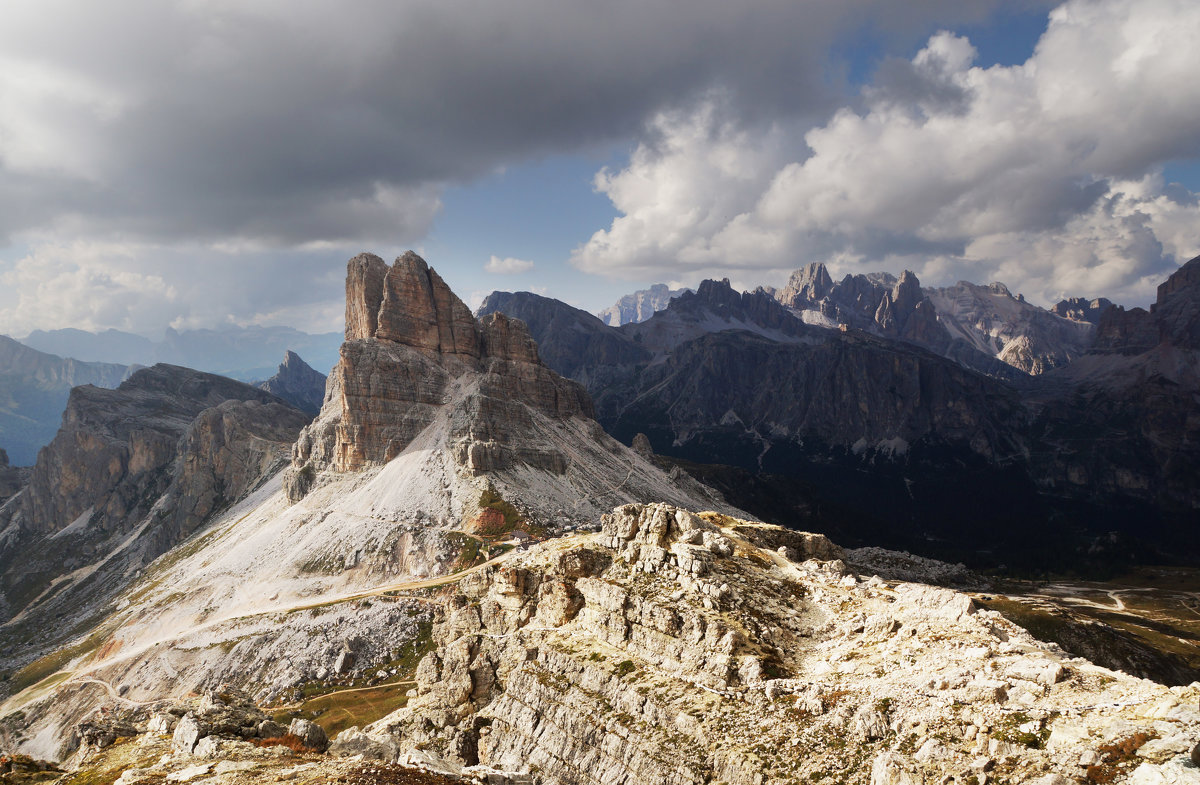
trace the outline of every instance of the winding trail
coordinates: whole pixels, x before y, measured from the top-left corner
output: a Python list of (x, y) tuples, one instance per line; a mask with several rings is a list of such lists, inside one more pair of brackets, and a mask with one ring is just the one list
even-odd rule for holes
[(198, 633), (231, 623), (263, 616), (322, 607), (381, 595), (393, 592), (433, 588), (458, 582), (468, 576), (503, 563), (521, 551), (514, 549), (473, 567), (452, 574), (431, 578), (390, 583), (359, 591), (349, 592), (308, 601), (301, 601), (248, 611), (213, 619), (172, 633), (169, 638), (148, 641), (130, 648), (123, 648), (111, 656), (67, 672), (69, 676), (63, 684), (93, 683), (103, 686), (114, 699), (135, 705), (146, 705), (118, 695), (111, 685), (92, 674), (112, 665), (138, 657), (155, 648), (170, 641), (180, 641)]

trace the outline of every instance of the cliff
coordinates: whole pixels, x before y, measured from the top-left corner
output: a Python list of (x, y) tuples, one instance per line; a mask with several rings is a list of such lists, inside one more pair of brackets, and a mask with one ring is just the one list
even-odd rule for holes
[(0, 574), (5, 618), (30, 609), (30, 605), (44, 599), (37, 613), (48, 614), (52, 607), (77, 613), (101, 603), (130, 579), (130, 573), (190, 535), (210, 515), (240, 498), (279, 464), (306, 417), (272, 395), (232, 380), (175, 366), (159, 365), (139, 371), (113, 391), (87, 385), (73, 389), (58, 435), (41, 453), (25, 488), (0, 509)]

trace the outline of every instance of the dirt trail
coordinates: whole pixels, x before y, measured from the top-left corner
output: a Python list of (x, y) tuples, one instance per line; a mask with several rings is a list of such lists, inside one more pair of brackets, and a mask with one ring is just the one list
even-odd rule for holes
[[(266, 615), (285, 613), (315, 608), (377, 596), (392, 592), (433, 588), (457, 582), (468, 576), (488, 568), (501, 564), (521, 551), (514, 549), (478, 565), (452, 574), (425, 579), (404, 581), (377, 586), (366, 590), (323, 596), (318, 599), (273, 606), (225, 616), (207, 621), (173, 633), (168, 640), (178, 641), (200, 632), (234, 622)], [(98, 670), (141, 655), (166, 641), (152, 640), (130, 648), (124, 648), (116, 655), (81, 667), (72, 672), (71, 682)], [(575, 535), (561, 539), (565, 542), (586, 535)]]

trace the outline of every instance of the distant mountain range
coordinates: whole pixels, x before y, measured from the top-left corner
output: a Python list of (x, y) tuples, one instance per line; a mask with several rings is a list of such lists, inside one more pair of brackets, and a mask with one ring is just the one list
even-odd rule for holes
[(266, 379), (273, 374), (280, 359), (289, 350), (299, 354), (317, 371), (325, 373), (337, 362), (342, 333), (309, 334), (289, 327), (249, 327), (176, 331), (168, 328), (162, 340), (154, 341), (143, 336), (111, 329), (97, 333), (74, 329), (35, 331), (20, 342), (40, 351), (81, 360), (147, 366), (157, 363), (167, 363), (223, 375), (247, 382)]
[(599, 312), (598, 316), (603, 323), (609, 326), (621, 326), (626, 324), (642, 322), (652, 317), (657, 312), (665, 309), (672, 299), (692, 290), (687, 288), (671, 289), (665, 284), (654, 284), (649, 289), (637, 291), (622, 297), (612, 306)]
[(130, 366), (109, 363), (85, 362), (74, 359), (66, 359), (35, 350), (5, 336), (0, 336), (0, 447), (7, 452), (8, 459), (16, 466), (29, 466), (34, 463), (39, 449), (50, 441), (58, 430), (71, 388), (80, 385), (92, 385), (105, 388), (117, 387), (131, 372)]
[(986, 563), (1060, 564), (1129, 557), (1139, 549), (1200, 549), (1194, 523), (1200, 511), (1200, 423), (1194, 416), (1200, 385), (1200, 257), (1183, 266), (1162, 285), (1154, 308), (1126, 310), (1105, 301), (1067, 300), (1050, 311), (1028, 303), (999, 284), (923, 289), (914, 274), (848, 276), (835, 283), (821, 264), (799, 269), (782, 291), (736, 292), (727, 281), (706, 281), (645, 321), (614, 327), (565, 304), (529, 293), (494, 293), (484, 300), (478, 315), (499, 311), (526, 321), (547, 364), (588, 387), (604, 429), (625, 443), (644, 433), (654, 451), (721, 489), (731, 502), (771, 521), (800, 520), (847, 543), (868, 542)]
[[(266, 388), (309, 414), (315, 414), (323, 399), (325, 375), (311, 368), (300, 356), (317, 358), (311, 364), (328, 369), (337, 363), (340, 333), (312, 335), (294, 329), (249, 327), (222, 330), (168, 331), (163, 341), (155, 342), (138, 335), (112, 330), (96, 333), (73, 329), (35, 332), (22, 342), (0, 335), (0, 445), (14, 466), (33, 466), (39, 449), (48, 444), (58, 431), (71, 389), (82, 384), (113, 389), (139, 368), (162, 362), (215, 373), (248, 382), (259, 382)], [(96, 361), (108, 357), (112, 362)]]

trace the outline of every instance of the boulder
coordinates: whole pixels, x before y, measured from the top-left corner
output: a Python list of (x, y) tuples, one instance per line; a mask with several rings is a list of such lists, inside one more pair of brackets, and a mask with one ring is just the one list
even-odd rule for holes
[(324, 728), (310, 721), (297, 718), (292, 721), (287, 732), (300, 739), (304, 745), (320, 752), (324, 752), (329, 747), (329, 740)]
[(186, 754), (192, 754), (203, 733), (202, 727), (195, 716), (188, 713), (177, 722), (174, 730), (172, 744), (175, 751)]

